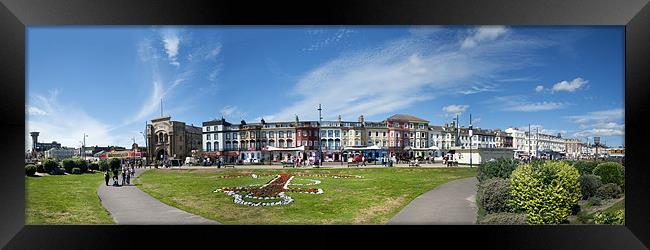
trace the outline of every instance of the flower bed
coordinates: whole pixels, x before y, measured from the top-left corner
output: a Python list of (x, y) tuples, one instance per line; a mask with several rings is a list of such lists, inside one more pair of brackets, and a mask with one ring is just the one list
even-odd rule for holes
[[(295, 193), (322, 194), (323, 190), (319, 188), (289, 188), (288, 185), (316, 185), (321, 183), (317, 180), (308, 180), (312, 182), (305, 184), (290, 184), (295, 176), (333, 177), (334, 178), (363, 178), (360, 176), (333, 174), (308, 174), (300, 173), (292, 174), (282, 173), (276, 175), (274, 179), (261, 186), (257, 185), (251, 185), (243, 187), (225, 187), (217, 189), (213, 192), (222, 192), (234, 198), (234, 203), (249, 206), (267, 206), (286, 205), (294, 201), (292, 198), (284, 193)], [(257, 179), (257, 176), (272, 175), (272, 174), (235, 174), (222, 176), (222, 178), (236, 178), (250, 176)]]

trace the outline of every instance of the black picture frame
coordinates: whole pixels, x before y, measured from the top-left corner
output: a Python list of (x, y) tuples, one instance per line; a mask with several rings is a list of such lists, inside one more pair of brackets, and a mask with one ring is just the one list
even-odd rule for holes
[[(647, 249), (650, 244), (650, 199), (648, 189), (649, 168), (644, 166), (642, 155), (649, 147), (645, 141), (649, 133), (644, 120), (649, 116), (647, 101), (650, 94), (650, 10), (647, 0), (624, 1), (586, 0), (541, 1), (537, 0), (446, 1), (385, 1), (381, 0), (345, 1), (188, 1), (70, 0), (66, 1), (28, 0), (0, 0), (0, 94), (2, 118), (0, 123), (3, 139), (0, 148), (0, 192), (2, 204), (0, 208), (0, 245), (10, 249), (40, 249), (125, 248), (162, 246), (187, 248), (192, 245), (207, 243), (209, 248), (221, 247), (225, 244), (247, 248), (251, 246), (282, 247), (286, 244), (306, 248), (341, 247), (350, 246), (350, 242), (365, 248), (371, 245), (403, 248), (411, 245), (430, 244), (430, 248), (471, 247), (526, 249)], [(585, 225), (535, 226), (233, 226), (116, 226), (65, 225), (49, 226), (25, 225), (25, 185), (23, 167), (25, 122), (26, 50), (26, 27), (40, 25), (220, 25), (431, 25), (625, 25), (625, 86), (626, 184), (626, 226)]]

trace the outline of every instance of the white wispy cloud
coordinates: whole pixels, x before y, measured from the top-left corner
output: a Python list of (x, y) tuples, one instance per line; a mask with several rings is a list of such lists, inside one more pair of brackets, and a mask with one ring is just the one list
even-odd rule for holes
[(480, 43), (494, 40), (506, 34), (509, 30), (504, 26), (482, 26), (475, 29), (472, 35), (467, 37), (463, 40), (461, 44), (461, 48), (465, 49), (472, 48), (480, 44)]
[(28, 115), (48, 115), (48, 113), (36, 107), (32, 106), (26, 105), (26, 111)]
[(540, 85), (539, 85), (535, 87), (535, 91), (538, 92), (542, 92), (544, 90), (544, 86)]
[(588, 82), (588, 81), (579, 77), (569, 81), (562, 81), (557, 83), (553, 85), (552, 90), (554, 92), (565, 91), (569, 92), (573, 92), (584, 87)]
[[(530, 126), (530, 130), (533, 135), (534, 136), (537, 132), (541, 134), (552, 135), (557, 135), (558, 133), (563, 136), (569, 131), (562, 129), (553, 129), (545, 128), (543, 125), (539, 124), (531, 124)], [(528, 132), (529, 130), (529, 126), (527, 125), (523, 125), (525, 126), (519, 126), (518, 128), (519, 130)]]
[(469, 105), (450, 105), (443, 107), (443, 109), (442, 110), (447, 113), (456, 114), (460, 114), (466, 111), (469, 107)]
[[(73, 147), (80, 147), (79, 141), (83, 141), (83, 133), (89, 135), (86, 140), (86, 145), (93, 145), (97, 144), (106, 145), (114, 145), (118, 142), (109, 125), (102, 121), (96, 119), (90, 115), (78, 105), (60, 103), (59, 99), (60, 91), (54, 90), (47, 96), (36, 93), (30, 93), (30, 98), (31, 102), (28, 106), (33, 110), (40, 110), (37, 112), (28, 113), (26, 124), (26, 133), (34, 131), (40, 132), (39, 141), (46, 142), (56, 141), (60, 143), (64, 146)], [(26, 141), (26, 149), (31, 148), (31, 139)]]
[(624, 115), (624, 109), (620, 108), (618, 109), (613, 109), (590, 112), (586, 114), (566, 117), (568, 120), (579, 125), (580, 130), (573, 135), (579, 137), (602, 136), (624, 136), (625, 132)]
[(312, 36), (316, 36), (319, 40), (310, 46), (302, 49), (304, 51), (317, 51), (327, 47), (333, 46), (351, 35), (355, 31), (350, 29), (337, 29), (334, 33), (330, 35), (331, 32), (327, 32), (326, 30), (320, 29), (314, 29), (316, 30), (311, 29), (306, 31), (306, 33)]
[(383, 114), (408, 107), (416, 103), (446, 94), (469, 94), (479, 91), (489, 91), (491, 85), (477, 84), (499, 78), (501, 73), (522, 66), (529, 61), (524, 60), (537, 45), (530, 39), (512, 36), (507, 39), (485, 39), (486, 35), (481, 33), (481, 45), (469, 50), (462, 49), (445, 39), (423, 39), (411, 36), (386, 42), (378, 46), (356, 51), (347, 51), (339, 56), (303, 74), (297, 82), (291, 95), (298, 99), (275, 114), (266, 114), (276, 119), (292, 119), (296, 113), (309, 119), (317, 118), (316, 108), (320, 102), (323, 106), (323, 117), (327, 119), (335, 119), (339, 114), (345, 119), (355, 118), (360, 114), (368, 115)]
[(547, 111), (551, 110), (562, 109), (568, 106), (568, 103), (560, 102), (550, 102), (546, 101), (538, 102), (533, 102), (529, 101), (526, 97), (522, 96), (503, 96), (501, 97), (496, 97), (492, 100), (488, 102), (497, 106), (501, 110), (505, 111), (528, 112)]
[(174, 29), (166, 29), (161, 32), (161, 36), (165, 51), (171, 64), (177, 66), (181, 66), (177, 59), (178, 54), (181, 40), (178, 30)]
[(220, 113), (225, 119), (229, 120), (236, 121), (240, 119), (245, 119), (247, 115), (247, 113), (240, 110), (237, 106), (229, 105), (228, 105), (223, 107), (220, 111)]

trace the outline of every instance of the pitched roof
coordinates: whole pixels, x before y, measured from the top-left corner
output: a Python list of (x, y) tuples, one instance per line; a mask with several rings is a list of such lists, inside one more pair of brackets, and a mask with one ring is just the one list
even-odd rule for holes
[(425, 120), (421, 118), (416, 117), (411, 115), (405, 114), (396, 114), (392, 116), (387, 118), (387, 120), (403, 120), (419, 122), (430, 122), (427, 120)]

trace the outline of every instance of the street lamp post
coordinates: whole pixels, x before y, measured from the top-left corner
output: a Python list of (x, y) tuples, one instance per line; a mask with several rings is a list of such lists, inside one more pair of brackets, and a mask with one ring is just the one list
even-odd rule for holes
[(85, 153), (85, 138), (89, 136), (84, 133), (82, 148), (82, 156), (84, 160), (86, 160)]
[(472, 126), (472, 122), (471, 113), (470, 115), (469, 132), (469, 138), (470, 156), (470, 168), (474, 167), (473, 166), (472, 157), (472, 141), (473, 133)]
[(321, 112), (322, 110), (321, 105), (320, 103), (318, 109), (319, 113), (319, 117), (318, 130), (318, 134), (319, 152), (319, 167), (322, 166), (323, 156), (322, 150), (321, 131), (322, 116)]

